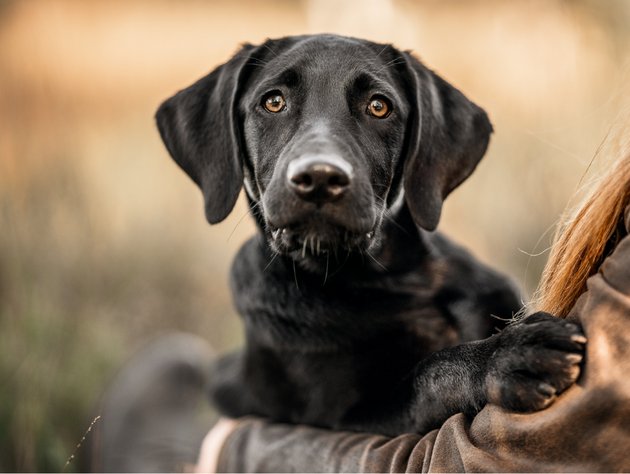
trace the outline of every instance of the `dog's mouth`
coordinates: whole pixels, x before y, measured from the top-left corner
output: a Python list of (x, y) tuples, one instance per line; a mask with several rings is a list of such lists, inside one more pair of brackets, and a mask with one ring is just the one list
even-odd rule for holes
[(332, 254), (336, 255), (343, 252), (361, 251), (370, 247), (375, 239), (375, 229), (364, 232), (352, 231), (340, 226), (316, 226), (299, 225), (287, 227), (267, 227), (267, 238), (272, 249), (277, 253), (291, 256), (295, 259), (313, 257), (326, 256)]

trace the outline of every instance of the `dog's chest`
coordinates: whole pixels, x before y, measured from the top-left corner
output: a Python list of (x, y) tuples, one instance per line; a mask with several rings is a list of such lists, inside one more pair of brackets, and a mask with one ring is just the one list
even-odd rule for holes
[(250, 242), (238, 255), (233, 267), (232, 287), (235, 304), (250, 330), (254, 332), (258, 340), (271, 346), (309, 350), (335, 349), (353, 352), (366, 345), (381, 348), (395, 357), (398, 353), (415, 361), (437, 350), (460, 343), (459, 332), (451, 315), (435, 302), (436, 290), (441, 284), (437, 277), (426, 271), (397, 275), (337, 275), (324, 280), (324, 275), (309, 275), (289, 267), (269, 266), (266, 271), (261, 259), (260, 248)]

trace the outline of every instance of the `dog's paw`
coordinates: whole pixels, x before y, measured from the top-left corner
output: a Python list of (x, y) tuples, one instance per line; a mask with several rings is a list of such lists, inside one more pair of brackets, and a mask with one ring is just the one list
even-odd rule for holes
[(583, 358), (586, 338), (578, 326), (540, 311), (518, 323), (509, 326), (498, 335), (498, 348), (490, 359), (485, 382), (487, 401), (513, 411), (528, 412), (544, 409), (552, 403), (557, 396), (576, 381), (580, 373), (580, 364)]

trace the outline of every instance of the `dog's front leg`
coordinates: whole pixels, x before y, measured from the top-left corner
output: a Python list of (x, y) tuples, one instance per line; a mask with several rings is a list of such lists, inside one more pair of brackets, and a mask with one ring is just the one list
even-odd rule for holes
[(259, 413), (257, 405), (253, 399), (251, 393), (251, 389), (246, 382), (244, 374), (245, 355), (244, 351), (240, 350), (224, 356), (217, 360), (211, 375), (210, 390), (210, 397), (214, 405), (219, 411), (223, 415), (234, 418), (243, 416), (256, 414), (263, 415), (263, 413)]
[(553, 402), (557, 395), (574, 383), (579, 375), (584, 346), (586, 340), (578, 326), (544, 313), (537, 313), (520, 322), (510, 325), (500, 333), (484, 340), (465, 344), (437, 352), (420, 362), (415, 371), (413, 395), (411, 411), (415, 431), (424, 433), (442, 424), (448, 417), (460, 412), (473, 416), (487, 403), (493, 403), (507, 409), (526, 412), (543, 409)]

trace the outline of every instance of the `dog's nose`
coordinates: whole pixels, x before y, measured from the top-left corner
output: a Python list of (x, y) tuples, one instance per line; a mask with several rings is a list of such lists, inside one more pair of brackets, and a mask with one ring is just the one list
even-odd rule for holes
[(287, 171), (287, 176), (289, 187), (301, 198), (305, 200), (320, 203), (330, 202), (340, 198), (345, 193), (351, 182), (351, 167), (345, 160), (322, 157), (308, 157), (298, 159), (290, 162)]

